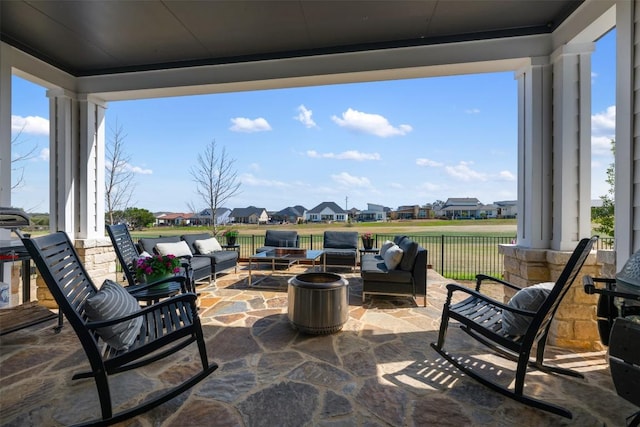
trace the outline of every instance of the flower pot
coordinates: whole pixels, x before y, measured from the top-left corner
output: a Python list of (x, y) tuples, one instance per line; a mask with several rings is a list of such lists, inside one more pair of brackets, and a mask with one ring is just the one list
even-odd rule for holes
[(362, 239), (363, 247), (368, 250), (373, 248), (373, 239), (371, 238), (365, 238), (363, 237)]
[(231, 236), (227, 237), (227, 245), (235, 245), (236, 243), (237, 236)]
[[(161, 273), (159, 274), (144, 275), (144, 282), (147, 283), (153, 283), (153, 282), (172, 277), (175, 276), (171, 273)], [(167, 282), (152, 287), (149, 289), (157, 289), (155, 290), (168, 289), (171, 282)]]

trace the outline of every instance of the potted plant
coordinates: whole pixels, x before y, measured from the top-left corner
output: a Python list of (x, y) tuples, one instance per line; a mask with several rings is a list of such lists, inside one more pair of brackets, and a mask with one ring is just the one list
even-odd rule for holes
[[(170, 255), (155, 255), (148, 257), (143, 257), (138, 259), (135, 266), (136, 276), (141, 282), (149, 283), (169, 277), (180, 272), (180, 259), (173, 255), (169, 254)], [(158, 285), (157, 288), (168, 287), (169, 283), (168, 282), (164, 284)]]
[(236, 230), (229, 230), (224, 233), (227, 243), (227, 245), (235, 245), (238, 235), (238, 231)]
[(369, 232), (367, 232), (362, 235), (362, 240), (364, 248), (368, 250), (373, 248), (373, 234)]

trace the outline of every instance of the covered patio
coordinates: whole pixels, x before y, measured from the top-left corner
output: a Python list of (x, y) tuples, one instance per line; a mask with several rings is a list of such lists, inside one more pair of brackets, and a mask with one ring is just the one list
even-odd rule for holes
[[(359, 274), (344, 273), (350, 282), (350, 317), (342, 331), (331, 335), (314, 336), (297, 333), (288, 323), (285, 280), (271, 281), (266, 289), (246, 289), (246, 270), (222, 277), (215, 284), (201, 290), (201, 314), (210, 358), (220, 365), (219, 369), (191, 390), (163, 405), (121, 425), (194, 426), (423, 426), (427, 425), (454, 426), (510, 426), (571, 425), (580, 426), (625, 425), (625, 418), (638, 410), (615, 393), (603, 351), (577, 351), (548, 347), (549, 362), (583, 372), (585, 380), (545, 374), (530, 375), (527, 386), (529, 393), (565, 407), (574, 413), (571, 420), (525, 406), (490, 390), (456, 371), (428, 345), (436, 339), (447, 280), (429, 269), (427, 307), (409, 298), (376, 297), (361, 305)], [(90, 379), (72, 381), (70, 376), (89, 365), (78, 341), (68, 324), (58, 336), (53, 331), (54, 321), (0, 337), (1, 358), (0, 424), (7, 426), (44, 425), (68, 425), (97, 417), (99, 406), (94, 381)], [(114, 376), (115, 401), (119, 405), (130, 404), (178, 380), (198, 365), (197, 352), (182, 351), (172, 358), (136, 371)], [(449, 337), (451, 349), (477, 361), (478, 369), (491, 371), (491, 376), (511, 378), (515, 364), (488, 353), (485, 348), (473, 344), (462, 331), (452, 329)]]
[[(638, 139), (638, 59), (640, 0), (619, 0), (495, 1), (306, 2), (40, 1), (15, 0), (0, 3), (0, 206), (11, 206), (11, 78), (14, 74), (46, 87), (50, 108), (50, 231), (65, 231), (87, 259), (102, 258), (111, 246), (104, 229), (105, 110), (110, 101), (512, 70), (518, 85), (518, 225), (516, 246), (504, 251), (505, 263), (518, 267), (504, 275), (521, 286), (541, 281), (538, 273), (548, 274), (555, 253), (571, 250), (581, 238), (590, 236), (591, 53), (597, 39), (615, 26), (617, 42), (615, 258), (619, 267), (640, 247)], [(574, 413), (574, 421), (560, 419), (498, 396), (452, 370), (427, 346), (435, 338), (443, 297), (443, 278), (429, 278), (427, 308), (385, 299), (366, 309), (354, 299), (346, 329), (337, 335), (311, 338), (295, 334), (286, 323), (286, 293), (233, 288), (240, 279), (232, 277), (201, 293), (201, 303), (211, 355), (222, 368), (188, 393), (126, 424), (131, 425), (427, 425), (620, 425), (635, 409), (614, 393), (603, 352), (576, 352), (556, 348), (558, 362), (585, 371), (584, 381), (546, 375), (534, 376), (528, 386), (540, 395), (569, 407)], [(97, 408), (94, 384), (88, 380), (71, 384), (70, 373), (86, 361), (68, 327), (57, 336), (45, 324), (1, 337), (2, 424), (10, 425), (68, 425)], [(142, 397), (195, 362), (187, 357), (170, 366), (151, 367), (139, 376), (121, 376), (122, 403)], [(89, 271), (96, 283), (115, 276), (115, 255), (108, 265)], [(484, 368), (484, 355), (453, 333), (451, 338)], [(571, 342), (577, 332), (569, 328), (563, 342)], [(576, 289), (572, 296), (584, 303), (587, 298)], [(0, 240), (10, 238), (8, 230), (0, 230)], [(594, 313), (590, 313), (591, 332), (595, 331)]]

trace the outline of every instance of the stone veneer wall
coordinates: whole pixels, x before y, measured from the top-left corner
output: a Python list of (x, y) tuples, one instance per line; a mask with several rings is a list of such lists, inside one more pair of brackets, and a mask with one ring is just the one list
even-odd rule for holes
[[(106, 238), (99, 239), (75, 240), (75, 247), (81, 261), (85, 267), (90, 278), (97, 287), (100, 287), (105, 279), (116, 280), (116, 255), (110, 240)], [(37, 299), (40, 305), (50, 308), (57, 308), (57, 305), (42, 278), (38, 274), (37, 281)]]
[[(583, 289), (582, 276), (587, 275), (601, 277), (601, 267), (597, 261), (595, 250), (587, 259), (581, 271), (562, 302), (554, 318), (549, 335), (549, 343), (558, 346), (578, 349), (599, 350), (605, 349), (600, 342), (596, 320), (596, 313), (597, 295), (587, 295)], [(554, 281), (558, 278), (571, 255), (571, 252), (524, 248), (513, 245), (500, 245), (499, 251), (504, 257), (504, 279), (521, 287), (543, 282)], [(505, 291), (505, 303), (510, 299), (514, 292)]]

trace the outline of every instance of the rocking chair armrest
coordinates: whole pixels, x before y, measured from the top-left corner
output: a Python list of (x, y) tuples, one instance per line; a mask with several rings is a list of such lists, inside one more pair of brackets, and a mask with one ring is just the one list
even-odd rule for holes
[(447, 302), (450, 303), (452, 295), (455, 291), (460, 291), (469, 295), (475, 297), (491, 304), (504, 310), (510, 311), (516, 313), (531, 316), (535, 315), (536, 313), (531, 311), (519, 309), (508, 305), (492, 298), (473, 289), (468, 288), (457, 284), (447, 284), (446, 287), (448, 291)]
[(479, 291), (482, 283), (484, 280), (495, 282), (517, 291), (522, 289), (521, 288), (511, 283), (496, 277), (491, 276), (483, 274), (476, 274), (476, 291)]
[(89, 329), (95, 329), (113, 325), (133, 319), (137, 317), (141, 317), (149, 313), (157, 311), (164, 307), (174, 303), (182, 301), (192, 306), (193, 310), (197, 312), (197, 307), (196, 303), (197, 297), (195, 293), (183, 293), (168, 298), (154, 304), (145, 307), (140, 310), (130, 314), (109, 320), (88, 322), (84, 325)]
[(602, 293), (603, 289), (597, 287), (595, 283), (604, 283), (611, 284), (616, 282), (616, 279), (610, 278), (604, 278), (592, 277), (588, 275), (583, 277), (583, 284), (585, 293), (591, 295), (591, 294)]

